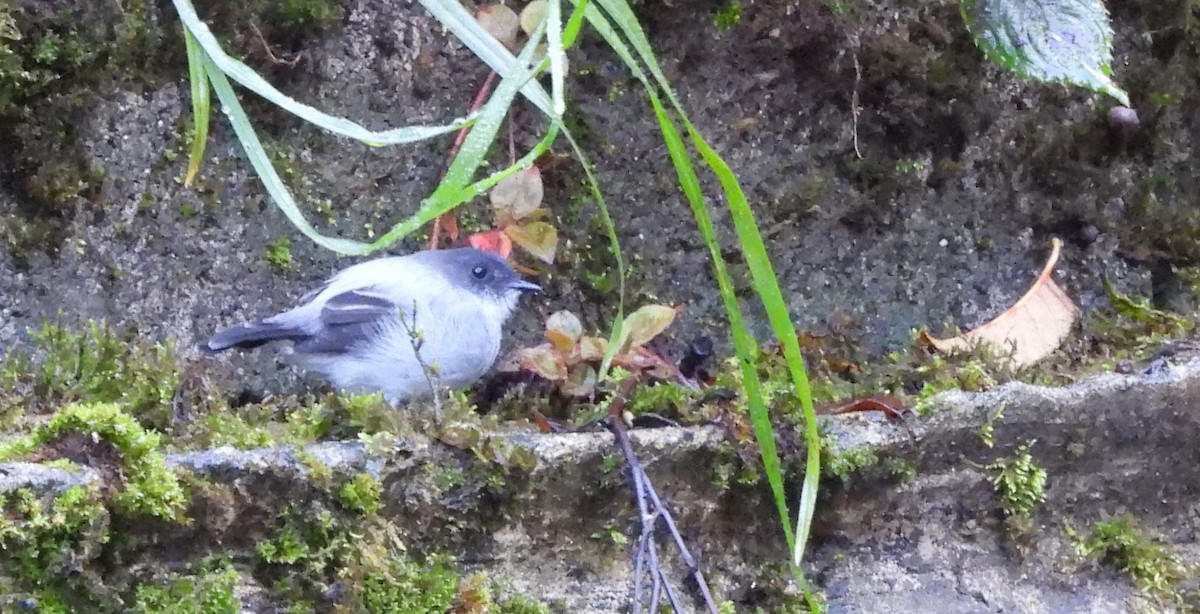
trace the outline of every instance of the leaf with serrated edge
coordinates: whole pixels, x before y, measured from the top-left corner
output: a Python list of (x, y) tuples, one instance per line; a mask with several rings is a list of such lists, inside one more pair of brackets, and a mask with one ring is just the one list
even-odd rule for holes
[(960, 0), (960, 12), (978, 47), (992, 60), (1019, 75), (1053, 83), (1071, 83), (1111, 96), (1127, 107), (1130, 103), (1128, 96), (1112, 79), (1112, 30), (1107, 10), (1101, 0)]
[(1024, 296), (998, 317), (971, 331), (949, 339), (937, 339), (921, 331), (921, 342), (943, 353), (966, 350), (982, 345), (989, 345), (1009, 355), (1007, 359), (1014, 368), (1033, 364), (1052, 353), (1065, 340), (1080, 312), (1070, 298), (1053, 280), (1052, 273), (1060, 253), (1061, 241), (1055, 237), (1052, 241), (1052, 253), (1038, 278)]

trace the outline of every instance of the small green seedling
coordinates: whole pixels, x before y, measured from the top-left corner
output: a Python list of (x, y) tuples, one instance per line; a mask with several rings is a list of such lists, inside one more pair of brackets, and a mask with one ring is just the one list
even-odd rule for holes
[(1047, 476), (1045, 469), (1036, 464), (1029, 451), (1036, 439), (1018, 447), (1013, 457), (997, 459), (986, 468), (996, 473), (991, 480), (997, 493), (1001, 498), (1004, 511), (1007, 516), (1025, 519), (1029, 518), (1031, 511), (1038, 505), (1045, 502), (1045, 492)]

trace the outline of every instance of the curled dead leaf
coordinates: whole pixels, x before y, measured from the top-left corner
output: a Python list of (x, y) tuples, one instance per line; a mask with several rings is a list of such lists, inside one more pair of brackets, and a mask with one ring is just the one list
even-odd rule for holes
[(543, 184), (539, 168), (534, 166), (528, 169), (516, 172), (496, 184), (490, 192), (490, 201), (501, 225), (527, 218), (540, 207), (544, 196)]
[(483, 29), (494, 37), (505, 46), (510, 48), (515, 47), (520, 26), (520, 20), (515, 12), (510, 8), (502, 4), (494, 4), (479, 9), (476, 14), (476, 18)]
[(537, 258), (548, 264), (553, 264), (558, 241), (557, 228), (546, 222), (536, 221), (518, 225), (510, 225), (503, 230), (512, 241)]
[(943, 353), (966, 350), (982, 345), (989, 345), (1007, 354), (1010, 366), (1015, 368), (1033, 364), (1052, 353), (1065, 340), (1080, 312), (1071, 299), (1051, 277), (1063, 244), (1055, 237), (1052, 241), (1052, 252), (1040, 275), (1028, 291), (1006, 311), (994, 319), (971, 331), (949, 339), (938, 339), (929, 335), (927, 331), (921, 331), (919, 342)]
[(551, 315), (546, 321), (546, 328), (545, 337), (558, 351), (565, 354), (572, 352), (578, 340), (582, 337), (583, 331), (582, 324), (577, 316), (568, 310), (561, 310)]

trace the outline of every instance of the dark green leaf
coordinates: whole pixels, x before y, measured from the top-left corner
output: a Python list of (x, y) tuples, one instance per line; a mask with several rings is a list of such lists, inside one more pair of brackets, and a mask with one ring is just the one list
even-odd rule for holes
[(1127, 94), (1112, 81), (1112, 32), (1107, 11), (1101, 0), (960, 0), (960, 11), (977, 45), (990, 59), (1022, 76), (1048, 82), (1076, 84), (1113, 97), (1126, 106), (1130, 104)]

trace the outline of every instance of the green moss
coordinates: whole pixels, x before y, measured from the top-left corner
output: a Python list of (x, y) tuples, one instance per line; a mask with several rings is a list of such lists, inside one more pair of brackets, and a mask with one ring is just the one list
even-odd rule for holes
[(73, 332), (62, 326), (46, 322), (30, 333), (36, 347), (34, 358), (22, 353), (10, 353), (0, 365), (0, 405), (16, 401), (40, 411), (54, 408), (66, 402), (120, 403), (148, 424), (161, 427), (169, 422), (171, 404), (179, 384), (179, 370), (174, 358), (174, 344), (151, 344), (123, 339), (111, 331), (102, 323), (90, 322), (82, 332)]
[(13, 582), (6, 590), (28, 595), (38, 603), (42, 611), (70, 611), (64, 602), (64, 597), (80, 608), (94, 603), (89, 591), (79, 575), (81, 568), (100, 556), (104, 544), (109, 542), (109, 515), (101, 500), (99, 486), (72, 486), (55, 495), (39, 495), (28, 489), (17, 489), (0, 493), (0, 549), (5, 553), (0, 559), (0, 574)]
[(1012, 457), (998, 459), (986, 467), (995, 474), (991, 480), (1000, 499), (1006, 516), (1027, 519), (1034, 508), (1045, 501), (1045, 491), (1047, 476), (1045, 469), (1035, 463), (1029, 451), (1036, 439), (1018, 447)]
[(382, 485), (378, 479), (368, 473), (360, 473), (344, 485), (339, 491), (339, 498), (344, 505), (350, 509), (361, 513), (368, 514), (374, 513), (380, 506), (382, 494)]
[(234, 589), (240, 575), (227, 563), (222, 563), (196, 574), (176, 577), (164, 582), (140, 585), (136, 589), (131, 611), (136, 614), (157, 614), (169, 612), (173, 614), (232, 614), (240, 611), (241, 604), (234, 594)]
[(389, 558), (387, 565), (383, 568), (366, 573), (355, 587), (355, 596), (366, 612), (403, 612), (415, 614), (441, 614), (450, 610), (458, 594), (460, 579), (448, 558), (434, 558), (422, 564), (404, 555), (395, 555)]
[(852, 475), (859, 471), (879, 464), (880, 458), (874, 450), (866, 446), (860, 446), (837, 454), (826, 448), (825, 460), (822, 466), (822, 472), (830, 476), (836, 476), (844, 481), (849, 480)]
[(336, 25), (342, 19), (343, 11), (339, 4), (326, 0), (284, 0), (268, 3), (269, 16), (274, 18), (278, 25), (289, 28), (320, 30)]
[(736, 0), (733, 0), (718, 11), (714, 17), (714, 25), (718, 28), (724, 30), (730, 30), (741, 21), (742, 15), (742, 4)]
[(1127, 513), (1103, 522), (1095, 523), (1087, 539), (1075, 541), (1076, 550), (1080, 555), (1094, 558), (1126, 573), (1136, 586), (1158, 599), (1170, 602), (1179, 600), (1179, 584), (1192, 572), (1161, 542), (1147, 535), (1138, 528), (1136, 519)]
[(274, 268), (278, 272), (283, 273), (292, 269), (293, 261), (290, 246), (290, 240), (286, 237), (282, 237), (267, 245), (264, 252), (264, 260)]
[[(72, 404), (60, 410), (46, 423), (38, 427), (30, 435), (5, 442), (0, 448), (0, 459), (11, 459), (37, 452), (49, 457), (62, 457), (64, 449), (77, 446), (85, 449), (72, 451), (98, 460), (96, 469), (102, 474), (115, 472), (125, 484), (108, 484), (115, 491), (113, 499), (119, 511), (131, 514), (145, 514), (168, 520), (179, 519), (184, 510), (186, 496), (176, 475), (167, 465), (158, 449), (161, 443), (158, 434), (145, 429), (114, 403)], [(108, 453), (101, 442), (107, 443), (117, 453), (119, 466), (114, 467), (103, 466)]]

